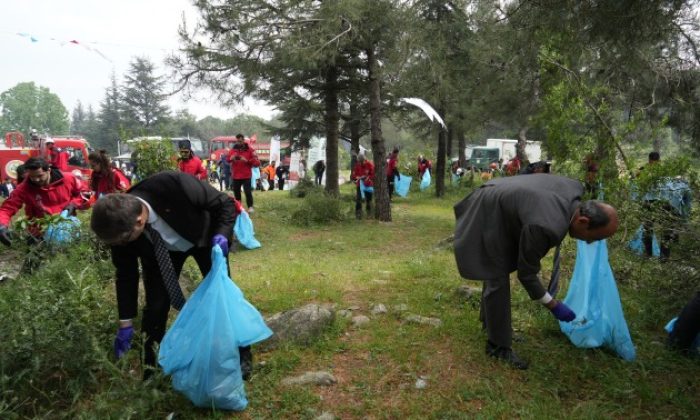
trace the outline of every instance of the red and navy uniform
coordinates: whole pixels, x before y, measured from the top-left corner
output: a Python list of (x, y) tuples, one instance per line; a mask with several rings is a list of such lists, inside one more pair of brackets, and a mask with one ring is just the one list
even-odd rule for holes
[(182, 172), (190, 174), (201, 180), (207, 180), (207, 171), (203, 166), (201, 160), (196, 156), (191, 156), (188, 160), (180, 159), (178, 165), (180, 172)]
[(232, 179), (237, 180), (249, 179), (252, 178), (252, 167), (260, 167), (260, 162), (255, 151), (250, 145), (246, 144), (242, 146), (235, 144), (228, 154), (227, 161), (230, 162), (231, 166)]

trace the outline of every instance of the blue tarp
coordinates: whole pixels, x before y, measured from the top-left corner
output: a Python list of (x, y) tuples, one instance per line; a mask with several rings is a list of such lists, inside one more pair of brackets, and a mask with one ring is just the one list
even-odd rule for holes
[(570, 323), (560, 321), (560, 328), (575, 346), (585, 348), (591, 348), (605, 346), (614, 350), (624, 360), (631, 361), (635, 359), (636, 353), (623, 312), (620, 298), (613, 274), (608, 259), (607, 244), (605, 240), (599, 241), (589, 244), (584, 241), (578, 240), (576, 262), (570, 286), (564, 303), (576, 313), (576, 319)]
[(247, 402), (240, 366), (239, 347), (247, 346), (271, 337), (272, 332), (266, 325), (261, 315), (244, 297), (242, 292), (229, 277), (225, 258), (219, 246), (212, 248), (212, 269), (188, 300), (163, 338), (159, 352), (159, 362), (166, 374), (172, 375), (173, 387), (187, 396), (196, 406), (239, 411), (245, 409)]
[(53, 246), (58, 246), (67, 245), (80, 236), (80, 228), (81, 222), (76, 216), (69, 216), (67, 211), (63, 211), (60, 215), (62, 221), (49, 225), (43, 236), (45, 242)]

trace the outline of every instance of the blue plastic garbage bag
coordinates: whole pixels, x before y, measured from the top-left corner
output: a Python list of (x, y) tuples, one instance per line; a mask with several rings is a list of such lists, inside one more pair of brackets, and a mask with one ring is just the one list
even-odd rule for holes
[[(629, 242), (628, 247), (638, 255), (644, 255), (646, 251), (644, 245), (643, 240), (644, 230), (645, 230), (643, 225), (641, 225), (635, 233), (635, 234)], [(654, 233), (652, 240), (652, 253), (654, 257), (660, 257), (660, 247), (659, 243), (655, 234)]]
[(451, 176), (451, 179), (452, 185), (457, 185), (460, 183), (461, 177), (458, 175), (453, 173)]
[(365, 194), (366, 192), (370, 193), (374, 193), (374, 189), (373, 186), (366, 186), (363, 180), (360, 180), (359, 183), (361, 198), (364, 199), (365, 199)]
[(257, 184), (257, 179), (261, 178), (260, 177), (260, 168), (258, 167), (253, 167), (252, 169), (251, 184), (251, 188), (254, 189), (256, 188)]
[(237, 217), (234, 226), (234, 234), (241, 245), (247, 249), (254, 249), (262, 247), (260, 243), (256, 238), (252, 221), (246, 211), (242, 211)]
[(80, 236), (80, 228), (81, 222), (77, 217), (68, 215), (68, 212), (64, 210), (60, 214), (62, 220), (56, 223), (49, 225), (43, 236), (45, 242), (51, 245), (56, 246), (68, 245)]
[(245, 300), (241, 291), (229, 278), (225, 259), (218, 244), (212, 250), (212, 269), (187, 301), (163, 339), (159, 351), (159, 362), (165, 373), (172, 376), (173, 387), (187, 396), (196, 406), (239, 411), (245, 409), (247, 402), (241, 370), (238, 347), (252, 344), (268, 338), (272, 333), (257, 310)]
[(577, 240), (577, 256), (574, 271), (569, 289), (564, 301), (576, 314), (576, 319), (570, 323), (560, 322), (561, 331), (565, 333), (576, 347), (589, 348), (604, 346), (611, 348), (624, 360), (631, 361), (635, 359), (636, 353), (623, 312), (619, 294), (608, 259), (607, 242), (603, 240), (588, 244), (584, 241)]
[(430, 187), (431, 181), (431, 176), (430, 171), (426, 170), (423, 175), (420, 185), (420, 190), (422, 191)]
[(406, 197), (409, 191), (410, 186), (412, 181), (412, 177), (400, 173), (400, 180), (398, 176), (394, 176), (394, 187), (396, 194), (402, 197)]

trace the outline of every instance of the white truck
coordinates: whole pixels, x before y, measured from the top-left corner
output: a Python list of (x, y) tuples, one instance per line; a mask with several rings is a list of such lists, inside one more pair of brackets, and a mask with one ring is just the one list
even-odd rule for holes
[[(465, 153), (468, 157), (469, 166), (475, 169), (484, 170), (488, 167), (490, 163), (502, 160), (502, 163), (506, 163), (516, 155), (517, 140), (511, 139), (487, 139), (485, 146), (467, 146)], [(527, 159), (531, 162), (536, 162), (541, 160), (541, 142), (528, 140), (526, 144), (526, 149)]]

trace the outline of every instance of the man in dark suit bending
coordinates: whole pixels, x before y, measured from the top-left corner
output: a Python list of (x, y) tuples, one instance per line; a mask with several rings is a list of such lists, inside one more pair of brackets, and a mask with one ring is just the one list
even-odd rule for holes
[[(211, 249), (213, 245), (219, 245), (227, 256), (236, 214), (233, 199), (188, 174), (168, 171), (156, 174), (143, 180), (128, 190), (126, 194), (110, 194), (100, 199), (94, 206), (91, 222), (91, 228), (99, 238), (111, 246), (112, 260), (116, 270), (116, 290), (120, 325), (115, 342), (115, 353), (118, 359), (129, 349), (134, 331), (132, 321), (137, 314), (139, 272), (138, 265), (139, 259), (142, 267), (146, 302), (143, 311), (142, 328), (146, 336), (144, 377), (149, 377), (156, 362), (153, 345), (160, 342), (164, 335), (170, 306), (181, 309), (184, 299), (177, 280), (187, 257), (193, 256), (203, 276), (209, 272), (212, 266)], [(249, 348), (240, 348), (242, 370), (245, 378), (249, 377), (252, 366), (252, 355)]]
[(546, 306), (558, 320), (569, 322), (575, 319), (575, 314), (564, 304), (552, 298), (539, 280), (540, 261), (550, 249), (559, 245), (568, 233), (571, 237), (591, 242), (609, 237), (618, 229), (617, 211), (610, 205), (594, 200), (580, 202), (584, 187), (577, 181), (549, 174), (532, 175), (501, 178), (487, 182), (455, 206), (456, 223), (454, 249), (459, 273), (465, 278), (484, 281), (481, 307), (481, 319), (488, 335), (486, 350), (488, 355), (505, 361), (515, 368), (526, 369), (529, 365), (511, 350), (512, 337), (509, 274), (517, 270), (518, 278), (531, 298)]

